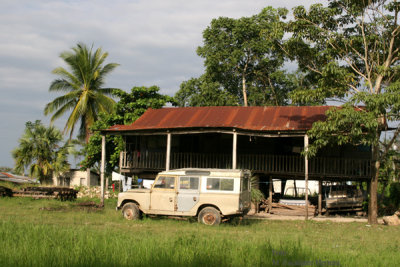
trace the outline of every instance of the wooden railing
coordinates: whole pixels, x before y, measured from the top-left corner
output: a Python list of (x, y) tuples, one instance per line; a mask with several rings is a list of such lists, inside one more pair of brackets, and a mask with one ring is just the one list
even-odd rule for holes
[(191, 153), (171, 153), (171, 169), (184, 168), (213, 168), (228, 169), (232, 168), (232, 155), (228, 154), (213, 154)]
[(333, 176), (338, 174), (347, 177), (351, 177), (370, 178), (372, 173), (371, 172), (371, 161), (367, 159), (356, 159), (334, 158), (320, 158), (316, 157), (309, 160), (309, 172), (311, 175), (328, 176)]
[(123, 169), (148, 169), (161, 170), (165, 169), (165, 153), (159, 152), (148, 152), (144, 153), (132, 152), (121, 152), (120, 157), (120, 167)]
[[(237, 158), (237, 168), (280, 175), (304, 175), (304, 157), (300, 156), (275, 155), (259, 154), (239, 154)], [(361, 159), (328, 158), (318, 157), (314, 157), (309, 160), (309, 176), (326, 177), (370, 178), (371, 174), (371, 165), (370, 160)], [(171, 169), (185, 168), (218, 168), (227, 169), (232, 168), (232, 156), (229, 154), (213, 154), (191, 153), (171, 153), (170, 166)], [(159, 152), (131, 153), (125, 152), (121, 152), (120, 165), (122, 169), (137, 169), (160, 170), (165, 170), (166, 159), (165, 158), (165, 153)]]

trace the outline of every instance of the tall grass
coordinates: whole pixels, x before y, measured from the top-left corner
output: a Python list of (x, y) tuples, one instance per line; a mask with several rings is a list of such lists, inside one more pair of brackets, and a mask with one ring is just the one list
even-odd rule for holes
[[(269, 240), (238, 240), (228, 236), (203, 234), (203, 231), (194, 231), (171, 235), (163, 235), (158, 232), (145, 231), (140, 234), (112, 230), (106, 231), (99, 231), (93, 228), (86, 226), (75, 228), (69, 227), (63, 228), (53, 225), (16, 224), (11, 222), (1, 222), (0, 227), (0, 234), (3, 239), (1, 243), (0, 266), (189, 266), (253, 266), (270, 265), (273, 260), (309, 261), (315, 258), (298, 243), (283, 243), (278, 247), (274, 249)], [(285, 256), (273, 251), (282, 251)]]
[(400, 260), (399, 250), (400, 238), (400, 229), (395, 227), (375, 226), (370, 227), (359, 223), (337, 223), (323, 222), (246, 220), (239, 224), (223, 224), (218, 227), (209, 227), (196, 223), (166, 219), (154, 219), (146, 218), (140, 221), (127, 221), (113, 209), (116, 201), (108, 201), (104, 210), (83, 209), (73, 203), (50, 200), (10, 199), (0, 199), (0, 266), (340, 266), (395, 266)]

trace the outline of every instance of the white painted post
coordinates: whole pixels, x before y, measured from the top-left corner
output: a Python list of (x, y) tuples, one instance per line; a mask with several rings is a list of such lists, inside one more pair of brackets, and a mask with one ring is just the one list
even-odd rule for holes
[[(306, 210), (305, 220), (308, 220), (308, 180), (309, 176), (308, 163), (308, 157), (306, 153), (305, 158), (305, 212)], [(304, 151), (307, 152), (309, 143), (308, 135), (306, 134), (304, 137)]]
[(233, 136), (233, 141), (232, 158), (232, 169), (236, 169), (237, 167), (237, 133), (234, 129)]
[(166, 171), (169, 171), (170, 169), (170, 160), (171, 144), (171, 133), (168, 133), (167, 136), (167, 140), (166, 157)]
[(91, 176), (91, 173), (90, 168), (87, 168), (86, 171), (86, 186), (89, 187), (91, 186), (91, 178), (90, 180)]
[(102, 135), (102, 145), (101, 162), (100, 178), (101, 180), (101, 205), (104, 206), (104, 187), (105, 169), (105, 164), (106, 152), (106, 148), (105, 135)]
[(322, 214), (322, 180), (319, 180), (318, 188), (319, 186), (318, 193), (318, 216), (321, 216)]
[(268, 206), (268, 213), (270, 214), (272, 210), (272, 199), (273, 191), (272, 193), (273, 189), (273, 181), (272, 176), (269, 176), (269, 191)]

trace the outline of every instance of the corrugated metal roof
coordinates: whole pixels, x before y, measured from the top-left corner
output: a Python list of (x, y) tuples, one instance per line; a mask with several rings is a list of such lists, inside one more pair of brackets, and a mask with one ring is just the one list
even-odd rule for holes
[(37, 183), (39, 182), (35, 179), (29, 177), (21, 176), (5, 172), (0, 172), (0, 180), (15, 183)]
[(326, 119), (325, 112), (332, 106), (303, 106), (299, 107), (295, 106), (253, 107), (241, 107), (221, 106), (219, 107), (196, 107), (174, 108), (149, 109), (136, 121), (130, 125), (115, 125), (106, 130), (114, 132), (151, 130), (185, 129), (183, 128), (225, 128), (255, 131), (305, 131), (311, 128), (314, 122)]

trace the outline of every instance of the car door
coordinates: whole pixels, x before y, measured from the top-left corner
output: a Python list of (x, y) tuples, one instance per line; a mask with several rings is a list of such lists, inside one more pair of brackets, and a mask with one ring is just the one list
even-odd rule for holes
[(172, 176), (159, 176), (154, 183), (151, 190), (150, 205), (150, 210), (157, 214), (173, 214), (176, 209), (176, 187), (175, 183), (176, 177)]
[(199, 191), (200, 187), (200, 177), (194, 177), (182, 176), (180, 177), (179, 178), (178, 186), (177, 207), (177, 211), (180, 212), (187, 212), (191, 210), (199, 201), (199, 197), (200, 195)]

